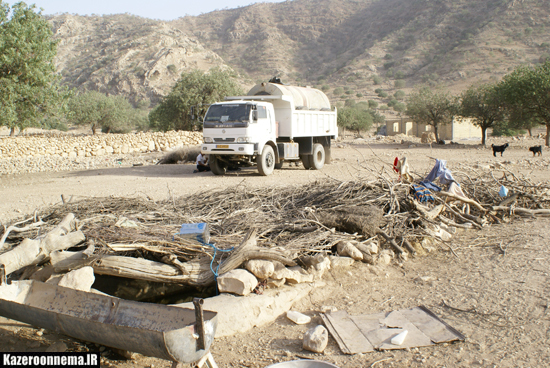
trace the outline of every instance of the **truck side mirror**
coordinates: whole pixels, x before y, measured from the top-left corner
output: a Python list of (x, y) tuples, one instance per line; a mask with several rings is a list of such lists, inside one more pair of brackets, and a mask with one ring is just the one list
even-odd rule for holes
[(253, 121), (257, 121), (258, 119), (258, 112), (257, 110), (253, 110), (252, 113), (252, 119)]

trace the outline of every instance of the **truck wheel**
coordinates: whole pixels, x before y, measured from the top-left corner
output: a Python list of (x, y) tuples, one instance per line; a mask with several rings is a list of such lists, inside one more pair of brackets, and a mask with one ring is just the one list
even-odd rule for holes
[(281, 162), (276, 163), (274, 167), (274, 168), (278, 170), (281, 169), (282, 169), (284, 161), (279, 161)]
[(257, 157), (257, 167), (259, 172), (261, 176), (266, 176), (270, 175), (273, 171), (275, 167), (275, 155), (272, 147), (268, 145), (265, 145), (261, 155)]
[(322, 169), (325, 163), (325, 151), (323, 146), (319, 143), (315, 143), (313, 146), (313, 154), (311, 160), (311, 168), (315, 170), (319, 170)]
[(308, 170), (312, 168), (311, 161), (312, 156), (310, 155), (300, 155), (300, 158), (305, 169)]
[(325, 164), (330, 164), (331, 162), (331, 147), (324, 147), (325, 153)]
[(227, 165), (223, 161), (219, 160), (218, 156), (214, 155), (210, 155), (209, 162), (209, 163), (211, 170), (214, 175), (223, 175), (226, 173)]

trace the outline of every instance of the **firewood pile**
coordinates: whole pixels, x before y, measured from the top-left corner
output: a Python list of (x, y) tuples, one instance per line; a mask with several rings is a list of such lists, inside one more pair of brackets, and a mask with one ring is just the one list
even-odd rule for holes
[[(433, 200), (421, 203), (413, 196), (411, 184), (402, 181), (390, 166), (362, 163), (355, 180), (341, 181), (329, 177), (306, 185), (287, 187), (250, 188), (243, 184), (223, 190), (203, 191), (191, 196), (160, 201), (137, 198), (83, 198), (54, 206), (4, 228), (0, 242), (0, 265), (4, 265), (4, 276), (27, 278), (38, 269), (38, 265), (50, 262), (59, 273), (85, 266), (92, 266), (95, 273), (154, 281), (194, 285), (208, 285), (214, 282), (214, 269), (220, 274), (240, 266), (246, 261), (256, 259), (277, 261), (287, 266), (300, 265), (307, 268), (309, 259), (318, 255), (339, 254), (370, 263), (376, 262), (377, 253), (363, 246), (374, 241), (383, 249), (388, 249), (401, 261), (421, 252), (424, 238), (434, 239), (445, 249), (453, 249), (445, 243), (457, 229), (477, 229), (497, 223), (508, 222), (517, 217), (550, 215), (550, 183), (534, 183), (528, 178), (504, 168), (489, 170), (464, 165), (452, 171), (466, 197), (460, 197), (444, 190), (433, 193)], [(208, 223), (211, 235), (210, 245), (175, 235), (183, 223)], [(22, 248), (31, 239), (41, 256), (29, 256), (24, 263), (12, 252), (29, 253), (29, 248)], [(505, 198), (498, 194), (503, 186), (509, 190)]]

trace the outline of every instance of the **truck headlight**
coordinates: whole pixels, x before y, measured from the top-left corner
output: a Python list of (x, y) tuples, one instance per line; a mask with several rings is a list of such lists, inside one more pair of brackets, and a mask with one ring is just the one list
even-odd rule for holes
[(204, 137), (204, 143), (213, 143), (213, 138), (209, 137)]
[(238, 137), (237, 139), (237, 143), (248, 143), (250, 142), (250, 138), (248, 137)]

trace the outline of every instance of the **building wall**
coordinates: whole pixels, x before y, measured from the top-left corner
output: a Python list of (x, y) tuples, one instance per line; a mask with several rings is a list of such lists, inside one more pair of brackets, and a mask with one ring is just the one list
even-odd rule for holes
[[(452, 123), (440, 126), (438, 130), (439, 138), (448, 141), (455, 141), (463, 139), (481, 138), (481, 129), (472, 124), (470, 118), (455, 118)], [(411, 136), (422, 137), (422, 133), (427, 132), (434, 131), (432, 126), (424, 124), (418, 124), (409, 120), (409, 118), (386, 120), (387, 134), (389, 136), (394, 136), (400, 134)]]

